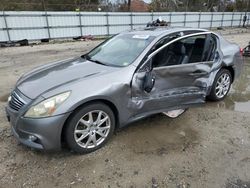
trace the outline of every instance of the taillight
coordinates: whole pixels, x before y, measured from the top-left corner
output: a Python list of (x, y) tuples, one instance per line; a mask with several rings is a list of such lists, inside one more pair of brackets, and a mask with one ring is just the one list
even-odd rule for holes
[(240, 54), (243, 55), (243, 53), (244, 49), (242, 48), (240, 48)]

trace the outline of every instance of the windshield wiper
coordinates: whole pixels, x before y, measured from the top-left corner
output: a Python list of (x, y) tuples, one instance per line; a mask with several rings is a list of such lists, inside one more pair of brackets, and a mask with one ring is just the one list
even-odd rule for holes
[(95, 62), (95, 63), (103, 65), (108, 66), (108, 65), (98, 60), (94, 59), (93, 60), (90, 56), (86, 55), (85, 56), (85, 57), (88, 61)]
[(96, 63), (99, 64), (103, 65), (108, 66), (108, 65), (98, 60), (94, 59), (90, 59), (92, 58), (88, 59), (88, 60)]

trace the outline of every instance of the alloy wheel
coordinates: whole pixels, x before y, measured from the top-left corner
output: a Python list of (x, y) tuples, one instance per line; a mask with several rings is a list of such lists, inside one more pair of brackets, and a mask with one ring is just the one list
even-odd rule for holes
[(230, 81), (231, 83), (230, 76), (226, 73), (223, 74), (218, 78), (215, 89), (215, 93), (218, 98), (223, 98), (228, 92), (230, 88)]
[(101, 110), (95, 110), (87, 113), (79, 120), (75, 127), (74, 133), (74, 137), (75, 141), (80, 147), (88, 149), (97, 147), (99, 145), (105, 140), (109, 133), (111, 125), (111, 121), (109, 115), (103, 111)]

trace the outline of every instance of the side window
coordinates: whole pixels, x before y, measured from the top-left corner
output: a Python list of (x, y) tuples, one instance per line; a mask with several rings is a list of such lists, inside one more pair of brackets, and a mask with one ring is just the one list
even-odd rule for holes
[(204, 50), (206, 39), (206, 35), (200, 35), (198, 36), (190, 37), (183, 40), (182, 41), (186, 50), (186, 53), (188, 57), (189, 58), (188, 63), (193, 63), (202, 62)]
[(171, 44), (165, 48), (160, 51), (153, 57), (152, 62), (153, 67), (159, 67), (175, 65), (184, 64), (188, 63), (188, 55), (186, 54), (186, 50), (184, 44), (181, 42), (183, 41), (178, 41)]
[(183, 35), (183, 33), (181, 32), (177, 32), (179, 33), (176, 33), (169, 35), (168, 36), (163, 38), (154, 45), (150, 51), (150, 53), (151, 53), (158, 49), (169, 42)]
[(209, 47), (207, 51), (207, 59), (205, 60), (210, 61), (211, 61), (215, 60), (215, 56), (217, 47), (217, 38), (216, 36), (212, 34), (209, 41)]
[(183, 40), (182, 42), (184, 45), (186, 50), (187, 56), (188, 54), (189, 59), (188, 63), (194, 63), (208, 61), (212, 61), (214, 58), (215, 52), (217, 45), (215, 44), (217, 44), (215, 36), (209, 34), (207, 35), (201, 35), (193, 37), (188, 38)]
[(158, 67), (176, 65), (184, 64), (201, 62), (210, 60), (212, 57), (212, 53), (215, 48), (215, 44), (214, 40), (211, 36), (206, 34), (201, 34), (203, 35), (194, 36), (179, 40), (171, 44), (157, 53), (153, 58), (152, 61), (153, 67)]

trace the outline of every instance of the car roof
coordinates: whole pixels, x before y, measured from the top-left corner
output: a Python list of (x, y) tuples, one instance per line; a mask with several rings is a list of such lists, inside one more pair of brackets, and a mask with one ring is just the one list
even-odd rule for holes
[(157, 27), (147, 27), (135, 29), (128, 31), (122, 32), (122, 34), (127, 34), (142, 35), (146, 35), (158, 37), (158, 36), (167, 35), (173, 33), (185, 31), (204, 32), (209, 30), (197, 28), (185, 27), (179, 27), (163, 26), (159, 26)]

